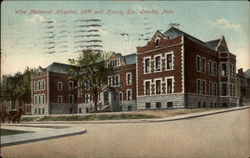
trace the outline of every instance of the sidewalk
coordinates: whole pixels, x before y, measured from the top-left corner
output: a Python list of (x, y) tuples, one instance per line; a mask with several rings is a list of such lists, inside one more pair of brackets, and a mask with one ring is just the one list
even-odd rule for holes
[(108, 124), (127, 123), (150, 123), (159, 122), (174, 121), (179, 120), (190, 119), (205, 116), (217, 114), (227, 112), (246, 109), (250, 108), (249, 104), (248, 106), (237, 107), (225, 109), (221, 109), (210, 111), (200, 112), (174, 116), (164, 118), (156, 119), (136, 119), (118, 120), (107, 120), (89, 121), (56, 121), (32, 122), (25, 122), (23, 123), (30, 124)]
[(36, 127), (27, 126), (21, 125), (14, 125), (8, 124), (10, 125), (1, 125), (1, 129), (5, 129), (21, 131), (26, 131), (31, 132), (33, 133), (27, 133), (11, 135), (1, 136), (1, 147), (9, 146), (14, 145), (27, 143), (37, 141), (45, 140), (63, 137), (68, 136), (77, 135), (82, 134), (86, 132), (86, 130), (82, 128), (70, 127), (58, 128), (58, 129), (46, 127), (47, 128), (42, 127), (40, 128), (36, 126)]

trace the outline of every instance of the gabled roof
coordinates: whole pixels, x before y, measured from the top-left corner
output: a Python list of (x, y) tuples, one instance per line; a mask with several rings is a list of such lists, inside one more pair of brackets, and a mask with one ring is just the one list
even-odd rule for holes
[(45, 68), (46, 70), (44, 71), (49, 72), (54, 72), (59, 73), (68, 74), (68, 71), (71, 66), (72, 68), (72, 65), (65, 64), (56, 62), (53, 62), (53, 63), (49, 65), (49, 66)]
[(125, 64), (126, 65), (131, 64), (135, 64), (136, 62), (136, 53), (134, 53), (132, 54), (126, 55), (122, 57)]
[(207, 41), (206, 44), (215, 50), (218, 45), (220, 41), (220, 39), (215, 39), (217, 40)]
[[(170, 39), (175, 38), (179, 36), (183, 35), (189, 39), (201, 45), (210, 49), (216, 50), (215, 49), (214, 45), (216, 44), (217, 40), (210, 41), (206, 42), (204, 42), (186, 33), (174, 27), (171, 27), (171, 28), (164, 32), (163, 34), (166, 38)], [(219, 38), (219, 40), (218, 43), (220, 40)]]
[(250, 79), (250, 69), (249, 69), (242, 74), (244, 74), (244, 78), (249, 79)]

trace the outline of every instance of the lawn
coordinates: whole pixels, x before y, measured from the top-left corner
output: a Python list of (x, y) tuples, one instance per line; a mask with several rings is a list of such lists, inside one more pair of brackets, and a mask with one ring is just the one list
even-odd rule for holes
[(103, 113), (75, 114), (64, 114), (60, 115), (38, 116), (33, 116), (35, 117), (30, 116), (26, 116), (22, 117), (21, 121), (24, 122), (33, 122), (36, 120), (37, 122), (50, 121), (81, 121), (102, 120), (113, 120), (134, 119), (144, 119), (161, 118), (192, 113), (202, 112), (212, 110), (216, 110), (214, 109), (161, 109), (157, 110), (143, 110), (139, 111), (119, 112), (107, 112)]

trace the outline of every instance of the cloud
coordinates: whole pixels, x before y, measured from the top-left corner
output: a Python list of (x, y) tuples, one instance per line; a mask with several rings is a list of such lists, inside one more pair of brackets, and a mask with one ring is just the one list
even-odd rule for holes
[(241, 26), (238, 24), (233, 24), (231, 23), (227, 20), (223, 18), (219, 18), (221, 19), (216, 19), (216, 20), (215, 22), (209, 21), (210, 26), (216, 28), (233, 29), (237, 29)]
[(46, 21), (45, 20), (45, 18), (43, 16), (39, 15), (33, 15), (31, 18), (23, 20), (28, 23), (32, 23), (33, 24), (38, 22), (38, 23)]

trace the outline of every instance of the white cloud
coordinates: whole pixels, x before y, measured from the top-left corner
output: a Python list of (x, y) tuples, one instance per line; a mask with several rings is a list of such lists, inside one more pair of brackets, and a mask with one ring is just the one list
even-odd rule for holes
[(241, 26), (238, 24), (233, 24), (231, 23), (227, 20), (223, 18), (219, 19), (215, 19), (217, 20), (215, 22), (209, 21), (211, 27), (217, 28), (232, 29), (237, 29)]
[(38, 23), (43, 22), (45, 21), (45, 18), (43, 16), (39, 15), (33, 15), (31, 18), (23, 20), (25, 21), (25, 22), (34, 24), (35, 23), (40, 22)]

